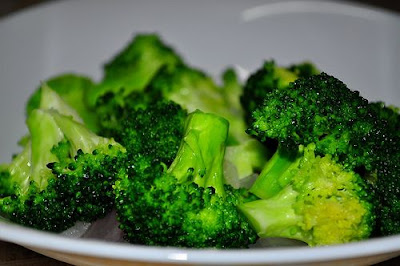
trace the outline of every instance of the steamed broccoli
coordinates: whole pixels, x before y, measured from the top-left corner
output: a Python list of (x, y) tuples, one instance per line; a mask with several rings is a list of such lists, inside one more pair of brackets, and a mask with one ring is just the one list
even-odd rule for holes
[(187, 114), (186, 110), (182, 109), (178, 104), (170, 101), (158, 101), (153, 103), (149, 103), (145, 108), (127, 108), (124, 110), (128, 116), (123, 120), (119, 121), (120, 126), (109, 132), (120, 143), (127, 149), (128, 157), (132, 160), (142, 157), (138, 155), (145, 155), (146, 159), (151, 158), (152, 162), (159, 161), (169, 165), (175, 157), (177, 151), (183, 134), (184, 124)]
[(154, 157), (144, 154), (138, 155), (141, 160), (149, 160), (147, 167), (139, 167), (133, 166), (125, 175), (121, 175), (115, 185), (116, 205), (121, 228), (125, 233), (125, 237), (129, 242), (153, 245), (164, 245), (194, 247), (216, 247), (220, 248), (239, 247), (246, 247), (257, 239), (257, 235), (237, 209), (237, 205), (246, 201), (249, 196), (245, 190), (238, 190), (224, 184), (223, 167), (223, 160), (228, 131), (228, 122), (224, 119), (212, 114), (195, 111), (187, 116), (184, 130), (184, 134), (175, 158), (169, 167), (161, 161), (154, 161)]
[(305, 62), (292, 65), (288, 67), (282, 67), (277, 65), (273, 59), (269, 61), (265, 61), (262, 67), (253, 73), (248, 79), (244, 87), (242, 95), (240, 99), (245, 112), (246, 121), (250, 123), (252, 113), (263, 101), (266, 94), (276, 89), (284, 89), (288, 87), (290, 83), (300, 78), (303, 78), (318, 74), (319, 70), (310, 62)]
[(400, 108), (395, 106), (387, 105), (383, 102), (381, 101), (377, 101), (379, 102), (374, 102), (370, 103), (370, 105), (375, 111), (381, 119), (383, 119), (387, 121), (388, 122), (388, 126), (391, 127), (394, 132), (396, 131), (400, 134)]
[(163, 69), (151, 82), (146, 91), (151, 94), (166, 99), (171, 100), (179, 104), (190, 112), (195, 111), (196, 109), (217, 114), (228, 120), (232, 126), (229, 133), (229, 143), (237, 143), (246, 138), (245, 130), (246, 128), (242, 117), (236, 113), (232, 112), (231, 107), (226, 104), (228, 99), (224, 98), (221, 88), (214, 82), (212, 78), (202, 71), (182, 64), (172, 69)]
[[(43, 100), (63, 101), (59, 98), (48, 96), (56, 94), (45, 86), (42, 91), (40, 107), (50, 105), (50, 109), (35, 109), (31, 111), (27, 119), (29, 137), (22, 152), (14, 157), (11, 163), (1, 169), (1, 186), (0, 213), (7, 218), (17, 223), (39, 229), (57, 232), (64, 230), (72, 226), (76, 221), (93, 221), (103, 216), (110, 211), (114, 203), (114, 197), (112, 187), (115, 177), (125, 161), (125, 149), (119, 144), (113, 140), (97, 136), (73, 118), (67, 110), (71, 110), (64, 102), (48, 103)], [(60, 106), (64, 108), (56, 109)]]
[(261, 199), (241, 205), (241, 209), (248, 218), (260, 237), (284, 237), (303, 241), (311, 246), (343, 243), (365, 239), (370, 236), (375, 224), (374, 197), (369, 192), (366, 182), (355, 172), (346, 170), (328, 155), (323, 157), (314, 155), (314, 145), (312, 144), (304, 148), (300, 146), (298, 154), (287, 154), (283, 151), (277, 151), (265, 167), (250, 190)]
[(145, 109), (149, 105), (154, 104), (160, 100), (151, 96), (151, 95), (139, 92), (133, 92), (128, 95), (124, 96), (122, 92), (117, 93), (107, 93), (98, 99), (96, 106), (96, 113), (98, 117), (100, 128), (98, 133), (103, 136), (107, 137), (111, 137), (118, 138), (118, 133), (123, 129), (123, 125), (124, 121), (132, 117), (131, 112), (140, 109)]
[(104, 76), (101, 82), (96, 86), (92, 90), (88, 98), (89, 106), (95, 106), (99, 98), (108, 93), (115, 94), (119, 94), (126, 96), (133, 92), (142, 92), (150, 82), (155, 75), (162, 69), (169, 69), (181, 63), (181, 58), (173, 49), (161, 41), (160, 37), (155, 34), (139, 34), (134, 37), (132, 41), (110, 61), (104, 65)]
[[(105, 76), (101, 82), (93, 88), (89, 98), (93, 98), (92, 102), (94, 105), (100, 126), (99, 134), (108, 137), (118, 138), (115, 134), (130, 114), (130, 109), (145, 109), (147, 105), (164, 100), (171, 100), (177, 103), (190, 112), (199, 109), (203, 111), (217, 114), (228, 120), (230, 124), (228, 145), (230, 146), (226, 159), (230, 165), (234, 165), (239, 178), (245, 177), (261, 169), (269, 154), (264, 147), (252, 139), (245, 133), (246, 125), (243, 119), (243, 112), (238, 98), (242, 91), (242, 86), (238, 80), (234, 71), (230, 68), (224, 73), (222, 86), (218, 86), (211, 77), (201, 70), (188, 66), (173, 50), (154, 35), (143, 34), (136, 37), (105, 67)], [(245, 164), (243, 159), (252, 157), (257, 160), (251, 160), (249, 165)], [(248, 149), (249, 146), (259, 146), (255, 149)], [(143, 73), (149, 74), (142, 81)], [(139, 89), (135, 84), (141, 84)]]
[[(93, 81), (88, 77), (71, 73), (67, 73), (53, 77), (43, 83), (40, 87), (35, 90), (26, 103), (26, 113), (28, 117), (34, 109), (39, 108), (41, 99), (43, 84), (57, 93), (67, 105), (73, 108), (89, 129), (95, 132), (98, 130), (97, 117), (93, 109), (89, 107), (87, 100), (88, 94), (94, 85)], [(52, 103), (51, 99), (45, 101), (50, 104)]]
[[(296, 238), (313, 245), (340, 243), (368, 238), (375, 229), (375, 217), (379, 216), (374, 207), (379, 197), (381, 186), (376, 181), (379, 177), (380, 162), (390, 163), (396, 161), (395, 157), (390, 159), (384, 154), (398, 154), (392, 146), (397, 144), (389, 139), (390, 133), (386, 121), (379, 118), (365, 99), (332, 76), (323, 73), (294, 81), (286, 88), (276, 89), (265, 94), (264, 102), (253, 112), (252, 123), (248, 132), (263, 141), (274, 139), (279, 143), (277, 151), (265, 167), (250, 190), (261, 199), (241, 207), (261, 236), (279, 236)], [(384, 169), (391, 170), (392, 165)]]

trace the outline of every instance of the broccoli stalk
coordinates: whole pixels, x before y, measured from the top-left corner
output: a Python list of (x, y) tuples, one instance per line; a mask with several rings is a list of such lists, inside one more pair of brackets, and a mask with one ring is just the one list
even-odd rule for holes
[[(97, 132), (99, 128), (98, 127), (97, 115), (92, 108), (88, 105), (87, 100), (88, 94), (94, 85), (91, 79), (85, 76), (68, 73), (69, 74), (64, 74), (53, 77), (42, 83), (34, 92), (30, 97), (26, 105), (26, 115), (29, 116), (32, 111), (37, 108), (48, 109), (51, 107), (56, 109), (63, 113), (65, 113), (57, 106), (43, 106), (43, 104), (47, 105), (60, 104), (60, 100), (51, 98), (43, 99), (43, 94), (47, 95), (44, 97), (58, 97), (62, 99), (64, 107), (67, 105), (70, 113), (76, 118), (80, 117), (78, 121), (84, 121), (85, 125), (91, 130)], [(55, 92), (53, 95), (47, 92), (45, 93), (42, 92), (49, 89)]]
[(373, 204), (364, 180), (356, 173), (344, 170), (343, 167), (333, 161), (330, 156), (321, 157), (314, 154), (315, 145), (312, 144), (305, 148), (301, 147), (299, 152), (293, 156), (278, 150), (267, 164), (256, 181), (249, 190), (261, 199), (243, 204), (240, 208), (254, 227), (260, 237), (282, 237), (300, 240), (311, 246), (344, 243), (368, 238), (373, 230), (374, 218)]
[(221, 118), (210, 115), (197, 110), (189, 115), (186, 121), (185, 130), (185, 135), (175, 158), (167, 172), (176, 178), (178, 183), (183, 183), (188, 181), (193, 182), (201, 187), (205, 188), (210, 187), (214, 188), (216, 193), (222, 196), (224, 195), (223, 162), (225, 151), (225, 145), (229, 125), (227, 121)]
[[(154, 163), (146, 169), (134, 172), (133, 176), (127, 175), (121, 176), (115, 184), (116, 203), (119, 220), (126, 239), (131, 242), (152, 245), (164, 245), (194, 247), (215, 247), (219, 248), (238, 247), (246, 247), (257, 240), (257, 236), (244, 217), (237, 209), (238, 204), (247, 200), (248, 195), (247, 191), (234, 189), (230, 186), (224, 184), (223, 167), (223, 160), (229, 125), (225, 119), (212, 114), (196, 111), (188, 115), (186, 120), (183, 138), (175, 158), (168, 170)], [(147, 154), (137, 155), (141, 158)]]

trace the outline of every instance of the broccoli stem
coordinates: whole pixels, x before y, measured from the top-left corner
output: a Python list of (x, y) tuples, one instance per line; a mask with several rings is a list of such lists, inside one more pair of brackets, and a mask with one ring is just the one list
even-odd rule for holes
[(9, 172), (12, 179), (13, 184), (17, 185), (18, 191), (14, 191), (14, 193), (19, 194), (23, 194), (27, 192), (29, 188), (30, 181), (29, 176), (30, 178), (31, 164), (31, 145), (29, 141), (25, 146), (22, 152), (17, 155), (13, 160), (8, 167)]
[(243, 204), (238, 207), (245, 215), (258, 233), (259, 237), (285, 237), (308, 242), (307, 235), (299, 226), (304, 218), (300, 215), (296, 214), (294, 206), (297, 200), (299, 193), (293, 189), (293, 187), (289, 185), (298, 171), (300, 162), (303, 157), (300, 152), (296, 153), (288, 153), (278, 149), (267, 163), (249, 191), (261, 199)]
[(265, 166), (258, 177), (255, 182), (250, 189), (250, 191), (257, 196), (262, 199), (268, 199), (278, 194), (285, 186), (289, 184), (294, 175), (294, 171), (297, 171), (299, 163), (302, 157), (297, 154), (289, 154), (282, 151), (278, 149)]
[(71, 107), (53, 90), (46, 84), (48, 83), (43, 83), (41, 87), (41, 95), (40, 104), (39, 108), (45, 110), (52, 109), (56, 110), (63, 115), (72, 116), (74, 120), (78, 122), (83, 123), (83, 121), (77, 112)]
[(296, 201), (299, 193), (293, 190), (292, 186), (287, 186), (287, 187), (274, 196), (267, 199), (263, 199), (245, 203), (239, 206), (239, 209), (243, 212), (258, 234), (259, 237), (284, 237), (308, 242), (307, 235), (299, 226), (304, 218), (296, 213), (293, 205)]
[(84, 125), (75, 121), (70, 117), (64, 116), (54, 111), (49, 111), (54, 119), (67, 140), (71, 143), (71, 156), (75, 156), (78, 150), (81, 150), (85, 153), (92, 153), (96, 148), (100, 146), (104, 146), (108, 144), (121, 146), (112, 139), (104, 138), (97, 135), (91, 131)]
[(215, 115), (202, 112), (198, 110), (189, 114), (186, 121), (183, 140), (178, 150), (176, 157), (167, 171), (177, 178), (179, 183), (183, 183), (188, 181), (192, 181), (201, 187), (213, 187), (217, 193), (224, 194), (223, 161), (224, 161), (225, 147), (228, 134), (229, 124), (225, 119)]
[(31, 135), (31, 162), (32, 166), (30, 176), (30, 180), (33, 180), (38, 186), (40, 190), (44, 189), (47, 185), (47, 177), (51, 174), (51, 170), (46, 166), (50, 162), (58, 162), (58, 157), (51, 152), (52, 147), (56, 145), (65, 138), (64, 137), (63, 133), (51, 115), (46, 111), (39, 109), (34, 109), (31, 113), (27, 120), (27, 124)]

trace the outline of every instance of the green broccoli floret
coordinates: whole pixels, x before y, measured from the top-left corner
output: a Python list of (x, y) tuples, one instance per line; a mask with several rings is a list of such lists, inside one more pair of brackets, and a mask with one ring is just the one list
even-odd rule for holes
[[(253, 173), (263, 167), (258, 162), (264, 164), (269, 155), (265, 147), (252, 140), (245, 132), (246, 128), (246, 124), (243, 118), (243, 112), (238, 102), (242, 87), (233, 71), (228, 69), (223, 76), (224, 83), (221, 87), (216, 85), (214, 81), (202, 71), (182, 65), (169, 72), (165, 71), (160, 72), (153, 80), (149, 86), (148, 91), (153, 94), (160, 95), (164, 98), (174, 101), (179, 104), (190, 112), (197, 109), (216, 114), (228, 120), (230, 125), (227, 145), (229, 146), (231, 151), (227, 155), (226, 160), (236, 168), (239, 180)], [(251, 161), (249, 165), (245, 165), (242, 159), (251, 157), (257, 159)], [(250, 150), (246, 149), (249, 144), (254, 148)]]
[(53, 109), (34, 109), (30, 114), (27, 120), (30, 136), (29, 140), (24, 148), (2, 172), (1, 176), (7, 176), (7, 183), (2, 179), (1, 186), (2, 196), (0, 200), (0, 211), (2, 215), (14, 222), (42, 230), (60, 232), (72, 226), (78, 221), (85, 221), (90, 222), (103, 216), (112, 209), (114, 201), (112, 186), (114, 184), (115, 176), (120, 170), (125, 158), (125, 150), (122, 146), (111, 139), (102, 138), (89, 131), (84, 125), (77, 122), (70, 116), (62, 115)]
[(183, 136), (184, 124), (187, 116), (187, 112), (174, 102), (168, 101), (158, 101), (150, 104), (145, 108), (124, 108), (127, 115), (125, 119), (119, 122), (120, 126), (111, 131), (112, 136), (127, 149), (128, 157), (132, 159), (141, 158), (138, 154), (150, 158), (152, 162), (159, 161), (169, 165), (175, 157)]
[[(380, 185), (376, 181), (379, 177), (380, 162), (394, 161), (384, 154), (388, 151), (395, 151), (391, 146), (396, 143), (388, 139), (387, 121), (379, 119), (364, 98), (337, 79), (322, 72), (321, 74), (299, 79), (292, 83), (285, 89), (277, 89), (265, 94), (264, 102), (253, 112), (251, 128), (247, 131), (262, 141), (275, 140), (279, 143), (277, 152), (267, 164), (250, 190), (261, 199), (260, 203), (250, 203), (245, 211), (262, 236), (276, 236), (291, 237), (302, 240), (312, 245), (320, 245), (353, 241), (369, 237), (375, 228), (375, 217), (379, 216), (373, 207), (379, 198)], [(289, 217), (286, 224), (284, 213), (278, 214), (269, 204), (281, 202)]]
[[(98, 130), (97, 117), (94, 111), (88, 106), (87, 99), (89, 91), (91, 91), (94, 84), (90, 78), (82, 75), (68, 73), (66, 74), (58, 75), (42, 83), (40, 87), (36, 89), (29, 99), (26, 105), (26, 113), (28, 117), (34, 109), (39, 108), (41, 104), (42, 92), (44, 86), (51, 89), (56, 92), (61, 99), (69, 106), (72, 107), (89, 129), (95, 132)], [(50, 99), (46, 99), (46, 104), (51, 104), (54, 102)]]
[[(146, 108), (146, 106), (157, 101), (170, 100), (179, 104), (190, 112), (199, 109), (206, 112), (216, 113), (229, 121), (230, 127), (228, 144), (234, 151), (228, 153), (227, 161), (235, 167), (239, 178), (245, 177), (262, 168), (257, 162), (265, 162), (268, 154), (263, 146), (254, 141), (245, 133), (246, 125), (243, 119), (243, 112), (239, 102), (242, 87), (233, 70), (229, 68), (223, 75), (224, 85), (218, 86), (208, 74), (200, 70), (186, 65), (172, 49), (165, 44), (156, 35), (139, 35), (106, 66), (104, 79), (99, 85), (95, 87), (91, 94), (95, 99), (93, 103), (97, 114), (100, 127), (99, 134), (103, 136), (118, 138), (116, 132), (129, 115), (129, 109)], [(248, 157), (259, 158), (251, 161), (252, 165), (245, 165), (242, 159)], [(257, 149), (248, 150), (249, 142), (254, 147), (258, 145)], [(139, 83), (141, 88), (132, 86)], [(245, 150), (252, 154), (244, 154)], [(133, 85), (124, 85), (126, 82)], [(242, 143), (247, 147), (241, 147)], [(234, 155), (233, 159), (229, 155)]]
[[(215, 247), (222, 248), (245, 247), (254, 242), (258, 237), (237, 208), (237, 204), (247, 201), (247, 191), (234, 189), (230, 186), (224, 184), (223, 167), (223, 160), (228, 131), (228, 122), (224, 119), (212, 114), (195, 111), (187, 116), (183, 137), (175, 158), (169, 168), (163, 163), (149, 163), (148, 167), (135, 171), (135, 165), (124, 175), (119, 178), (115, 185), (116, 205), (121, 228), (125, 233), (126, 239), (132, 243), (193, 247)], [(144, 153), (141, 158), (147, 158)], [(151, 155), (149, 161), (154, 160)]]
[[(190, 112), (192, 112), (198, 109), (207, 112), (213, 113), (223, 117), (228, 120), (231, 126), (230, 128), (228, 144), (237, 144), (243, 139), (247, 139), (245, 132), (246, 126), (238, 110), (234, 111), (227, 103), (233, 101), (234, 95), (229, 98), (224, 97), (222, 88), (217, 85), (211, 77), (201, 70), (182, 64), (175, 68), (162, 70), (151, 82), (146, 90), (150, 94), (166, 99), (171, 100), (179, 104)], [(235, 77), (234, 72), (230, 72), (229, 76), (225, 75), (225, 85), (227, 90), (235, 86), (240, 86), (237, 83), (233, 85)]]
[(156, 74), (162, 69), (167, 69), (181, 63), (181, 57), (174, 52), (172, 48), (162, 42), (159, 36), (155, 34), (137, 34), (130, 43), (109, 62), (104, 65), (104, 76), (101, 82), (93, 88), (88, 98), (89, 106), (96, 106), (98, 98), (108, 93), (127, 95), (135, 91), (142, 92)]
[(305, 62), (289, 66), (290, 67), (282, 67), (277, 65), (274, 60), (264, 62), (262, 67), (253, 73), (248, 79), (244, 87), (242, 96), (241, 96), (240, 100), (244, 109), (246, 121), (250, 123), (252, 113), (263, 101), (266, 94), (276, 89), (284, 89), (288, 87), (290, 83), (300, 78), (303, 78), (318, 74), (319, 70), (310, 62)]
[(384, 152), (381, 144), (389, 145), (385, 140), (386, 136), (382, 132), (387, 123), (376, 115), (370, 107), (368, 101), (359, 95), (358, 91), (352, 91), (343, 83), (337, 79), (324, 73), (305, 79), (300, 79), (290, 85), (289, 89), (281, 90), (275, 90), (267, 94), (263, 105), (253, 112), (253, 122), (249, 132), (264, 141), (270, 138), (279, 140), (281, 146), (285, 146), (289, 149), (296, 149), (300, 145), (316, 144), (316, 155), (330, 154), (348, 169), (355, 170), (373, 172), (374, 166), (380, 159)]
[(260, 237), (282, 237), (304, 241), (311, 246), (344, 243), (368, 238), (374, 228), (375, 221), (374, 200), (368, 189), (365, 181), (355, 172), (345, 170), (328, 155), (323, 157), (314, 155), (314, 145), (312, 144), (305, 148), (301, 148), (297, 155), (289, 154), (279, 151), (271, 158), (250, 190), (261, 199), (243, 204), (240, 208), (254, 227)]
[(131, 112), (133, 112), (138, 109), (146, 109), (150, 105), (158, 101), (158, 99), (151, 96), (151, 95), (139, 92), (133, 92), (125, 96), (122, 92), (114, 93), (109, 92), (98, 98), (96, 109), (96, 113), (98, 117), (99, 125), (100, 129), (98, 133), (103, 136), (110, 137), (118, 138), (118, 134), (123, 130), (124, 126), (122, 125), (126, 119), (128, 119), (132, 116)]
[(374, 102), (370, 103), (371, 108), (377, 113), (380, 118), (385, 120), (388, 121), (388, 126), (392, 128), (393, 132), (397, 131), (398, 132), (400, 133), (400, 108), (395, 106), (389, 105), (389, 106), (384, 103), (385, 102), (379, 101), (378, 102)]

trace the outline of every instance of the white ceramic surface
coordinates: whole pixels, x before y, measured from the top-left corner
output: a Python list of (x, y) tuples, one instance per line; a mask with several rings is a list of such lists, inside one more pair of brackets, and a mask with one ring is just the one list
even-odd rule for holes
[[(233, 0), (203, 1), (177, 0), (161, 1), (61, 1), (43, 5), (0, 19), (0, 125), (0, 162), (7, 162), (18, 149), (16, 142), (26, 131), (24, 124), (24, 105), (29, 95), (41, 81), (61, 72), (76, 72), (86, 74), (98, 80), (101, 75), (101, 65), (138, 32), (156, 32), (162, 35), (165, 41), (174, 46), (185, 58), (187, 62), (204, 69), (216, 76), (227, 66), (236, 65), (248, 71), (258, 68), (264, 60), (274, 58), (278, 64), (284, 65), (310, 59), (321, 69), (340, 78), (353, 89), (360, 90), (363, 95), (373, 100), (383, 100), (391, 104), (399, 104), (400, 98), (398, 80), (400, 73), (400, 17), (395, 14), (342, 2), (320, 1), (265, 1), (257, 0), (239, 1)], [(400, 236), (389, 237), (336, 246), (315, 248), (299, 247), (223, 251), (149, 247), (77, 238), (81, 231), (67, 236), (40, 232), (0, 221), (0, 239), (23, 245), (47, 255), (73, 263), (89, 265), (117, 262), (122, 263), (146, 262), (155, 263), (223, 264), (230, 265), (238, 264), (315, 263), (342, 263), (368, 264), (386, 259), (400, 254)]]

